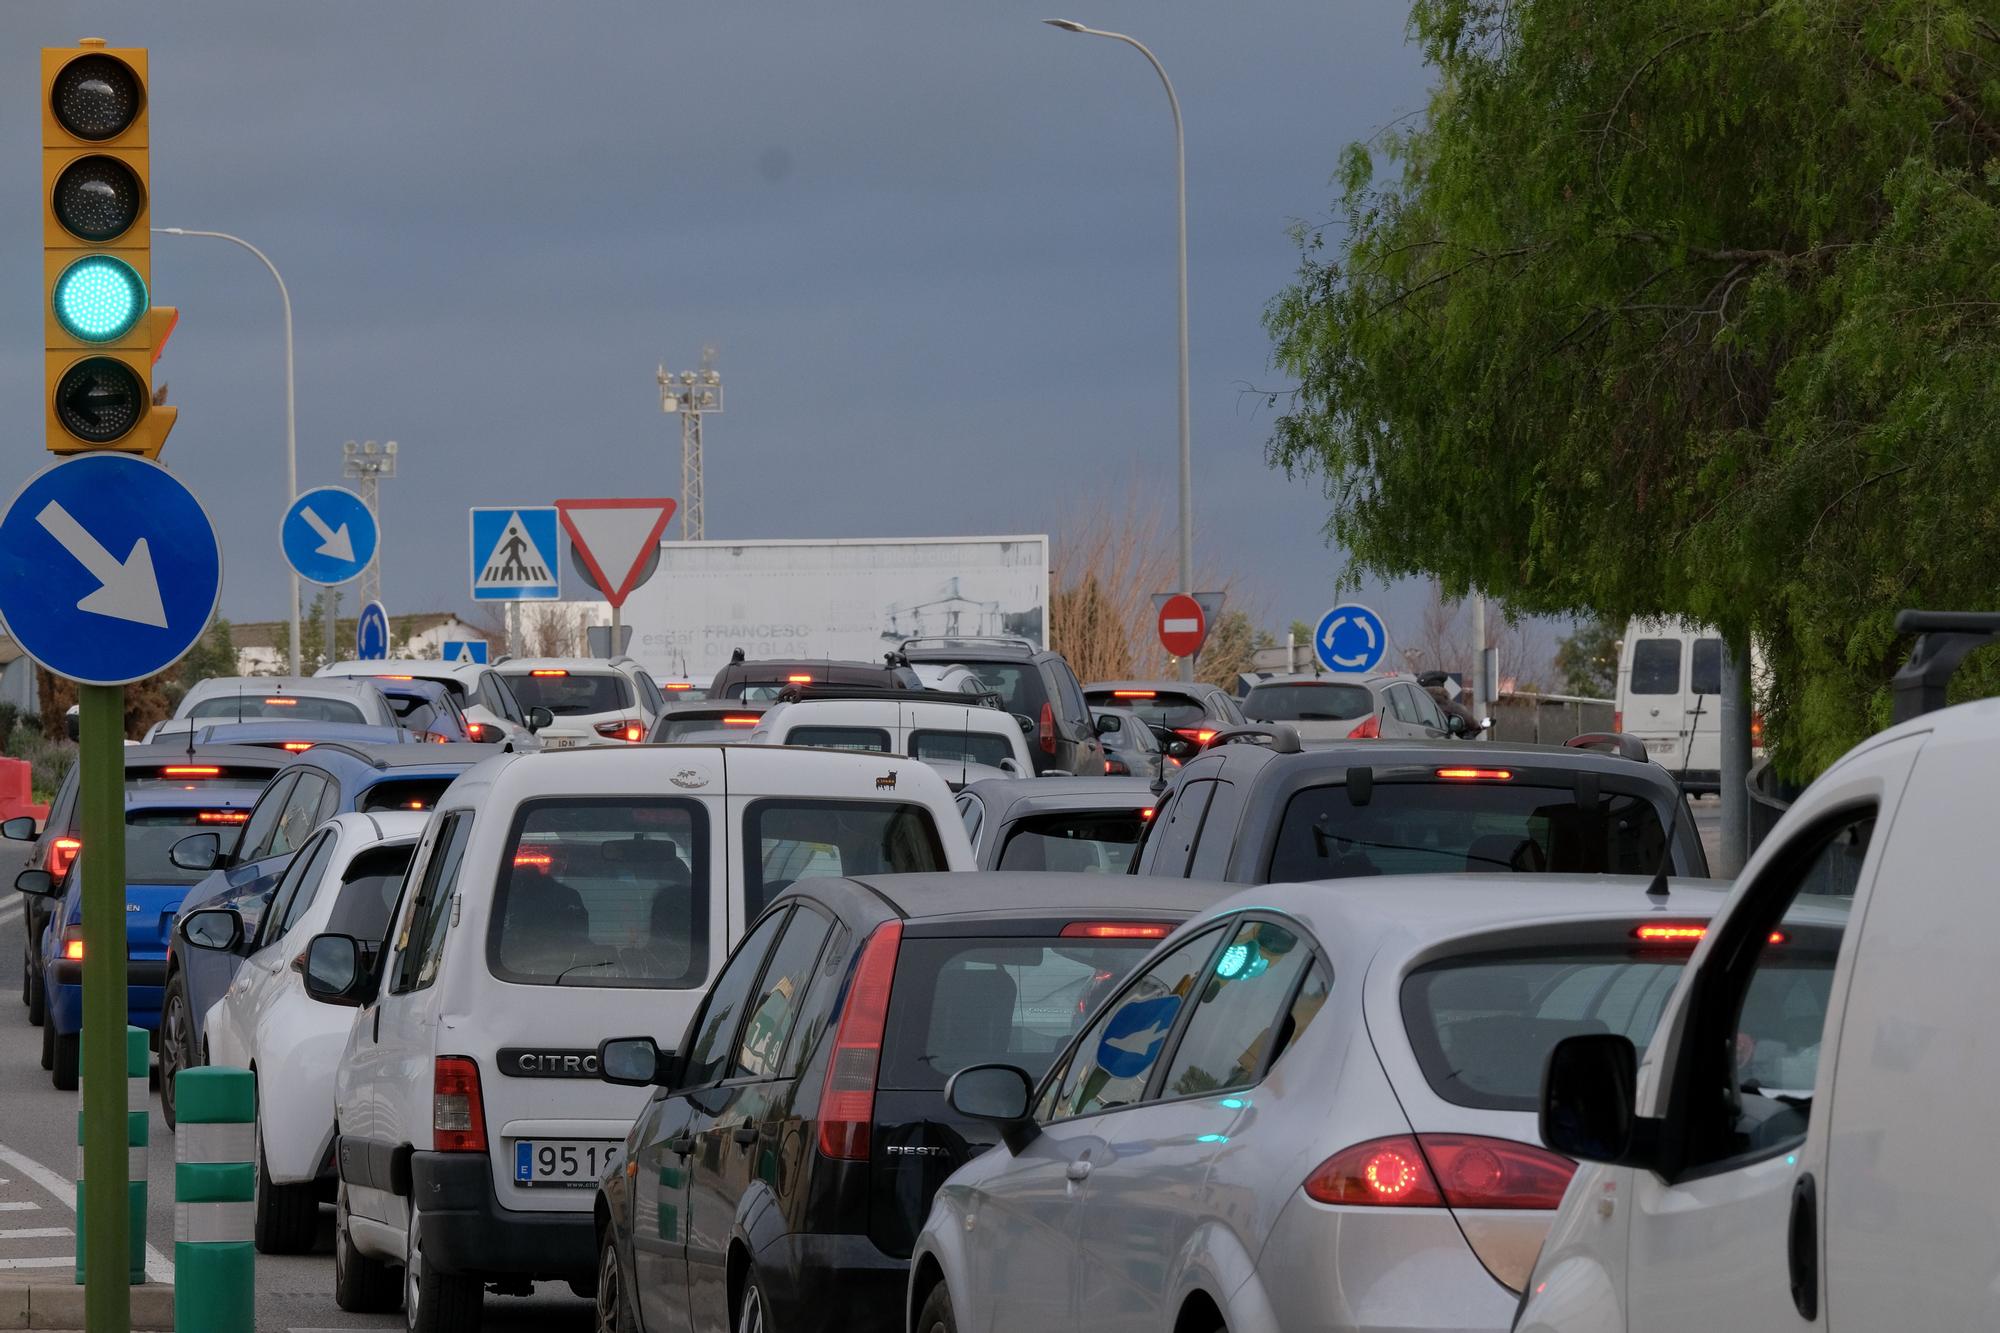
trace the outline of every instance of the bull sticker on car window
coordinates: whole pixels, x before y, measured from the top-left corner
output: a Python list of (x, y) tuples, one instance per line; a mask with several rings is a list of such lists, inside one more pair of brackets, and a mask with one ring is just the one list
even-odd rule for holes
[(1144, 1075), (1157, 1060), (1183, 1001), (1179, 994), (1170, 994), (1127, 1004), (1108, 1020), (1098, 1046), (1095, 1060), (1102, 1071), (1113, 1078), (1134, 1078)]

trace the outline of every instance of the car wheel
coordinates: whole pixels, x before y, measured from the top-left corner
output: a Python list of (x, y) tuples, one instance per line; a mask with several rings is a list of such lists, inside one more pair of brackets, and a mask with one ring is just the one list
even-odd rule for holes
[(483, 1315), (483, 1284), (476, 1278), (442, 1272), (425, 1263), (421, 1243), (420, 1213), (411, 1208), (404, 1277), (404, 1307), (407, 1333), (478, 1333)]
[(179, 1071), (195, 1063), (191, 1057), (192, 1029), (184, 976), (176, 971), (169, 980), (164, 997), (159, 1030), (159, 1061), (160, 1095), (163, 1118), (170, 1131), (176, 1127), (175, 1093), (174, 1078)]
[(956, 1333), (955, 1318), (945, 1283), (941, 1280), (931, 1288), (919, 1313), (912, 1333)]
[(595, 1333), (637, 1333), (638, 1325), (631, 1312), (623, 1290), (622, 1271), (618, 1260), (614, 1233), (607, 1228), (602, 1245), (595, 1300)]
[(735, 1333), (767, 1333), (768, 1324), (766, 1306), (759, 1281), (753, 1271), (745, 1276), (745, 1284), (741, 1299)]
[(32, 968), (30, 956), (24, 947), (22, 963), (22, 988), (21, 997), (23, 1005), (30, 1005), (32, 1001)]
[(29, 993), (27, 997), (29, 1022), (34, 1025), (43, 1025), (46, 1021), (46, 990), (40, 968), (31, 965), (29, 976)]
[(56, 1033), (53, 1040), (53, 1061), (51, 1071), (53, 1085), (56, 1090), (66, 1092), (78, 1090), (80, 1034), (66, 1034)]
[(46, 1071), (52, 1070), (54, 1066), (55, 1046), (55, 1034), (52, 1024), (43, 1024), (42, 1032), (41, 1067)]
[(393, 1313), (399, 1303), (401, 1290), (397, 1274), (391, 1265), (361, 1254), (354, 1246), (349, 1234), (346, 1190), (344, 1185), (337, 1191), (334, 1256), (334, 1295), (337, 1306), (344, 1311), (354, 1313)]
[(316, 1238), (318, 1220), (318, 1202), (314, 1183), (280, 1184), (271, 1178), (262, 1138), (260, 1117), (257, 1123), (257, 1146), (253, 1237), (257, 1251), (267, 1254), (295, 1254), (310, 1251)]

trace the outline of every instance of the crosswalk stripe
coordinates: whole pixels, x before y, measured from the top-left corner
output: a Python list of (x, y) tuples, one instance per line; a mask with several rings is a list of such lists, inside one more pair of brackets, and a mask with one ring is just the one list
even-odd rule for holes
[(27, 1201), (0, 1201), (0, 1212), (38, 1211), (40, 1206), (35, 1203)]
[(68, 1227), (30, 1227), (26, 1228), (0, 1228), (0, 1241), (65, 1237), (74, 1234)]

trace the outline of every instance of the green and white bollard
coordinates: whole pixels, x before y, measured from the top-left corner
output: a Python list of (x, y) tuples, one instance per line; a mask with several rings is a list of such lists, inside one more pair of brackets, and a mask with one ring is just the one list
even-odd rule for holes
[(197, 1066), (176, 1074), (176, 1201), (175, 1212), (176, 1328), (191, 1333), (254, 1333), (255, 1080), (248, 1070)]
[[(134, 1286), (145, 1282), (145, 1264), (150, 1108), (149, 1067), (150, 1063), (149, 1036), (144, 1028), (126, 1027), (127, 1140), (128, 1147), (129, 1281)], [(77, 1138), (78, 1145), (76, 1285), (85, 1285), (86, 1243), (84, 1169), (82, 1146), (84, 1141), (84, 1117), (79, 1108)], [(79, 1085), (79, 1104), (83, 1095)]]

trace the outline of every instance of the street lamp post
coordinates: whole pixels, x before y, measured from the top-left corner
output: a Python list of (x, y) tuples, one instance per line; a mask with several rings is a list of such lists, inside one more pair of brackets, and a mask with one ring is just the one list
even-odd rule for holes
[[(228, 241), (250, 252), (263, 263), (277, 283), (283, 307), (284, 325), (287, 473), (287, 510), (296, 499), (298, 494), (296, 445), (292, 314), (288, 291), (278, 269), (259, 248), (237, 236), (216, 231), (175, 228), (154, 228), (154, 233), (178, 236), (205, 237)], [(297, 571), (292, 569), (290, 578), (289, 653), (290, 674), (297, 677), (301, 672), (300, 620), (301, 610), (301, 583)]]
[[(1180, 591), (1193, 596), (1191, 469), (1189, 410), (1189, 343), (1185, 145), (1181, 109), (1173, 85), (1159, 59), (1141, 42), (1125, 34), (1096, 29), (1071, 20), (1048, 19), (1047, 24), (1069, 32), (1108, 38), (1130, 45), (1144, 55), (1158, 75), (1166, 91), (1172, 112), (1176, 149), (1178, 248), (1178, 313), (1179, 541), (1178, 566)], [(1193, 657), (1182, 657), (1179, 670), (1183, 680), (1193, 680)]]

